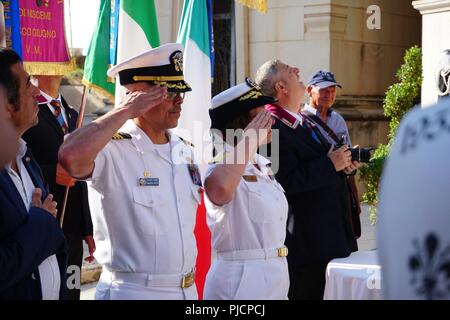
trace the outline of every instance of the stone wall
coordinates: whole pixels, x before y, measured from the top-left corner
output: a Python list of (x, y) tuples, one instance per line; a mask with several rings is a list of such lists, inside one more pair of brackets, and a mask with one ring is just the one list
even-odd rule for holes
[[(340, 95), (367, 96), (383, 96), (390, 85), (396, 82), (395, 73), (403, 62), (403, 57), (407, 49), (414, 45), (421, 45), (421, 24), (420, 17), (411, 5), (411, 1), (405, 0), (392, 1), (388, 0), (331, 0), (330, 13), (332, 20), (330, 25), (331, 51), (330, 61), (331, 68), (339, 78), (343, 86)], [(377, 5), (381, 11), (381, 28), (370, 30), (367, 26), (367, 20), (369, 16), (366, 9), (371, 5)]]

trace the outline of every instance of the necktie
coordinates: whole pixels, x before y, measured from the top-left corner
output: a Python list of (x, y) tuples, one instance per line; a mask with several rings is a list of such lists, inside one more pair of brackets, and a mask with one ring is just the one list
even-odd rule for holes
[(61, 105), (59, 101), (57, 100), (52, 100), (50, 103), (53, 107), (55, 111), (55, 113), (54, 114), (64, 133), (65, 135), (68, 131), (68, 128), (64, 120), (61, 109)]

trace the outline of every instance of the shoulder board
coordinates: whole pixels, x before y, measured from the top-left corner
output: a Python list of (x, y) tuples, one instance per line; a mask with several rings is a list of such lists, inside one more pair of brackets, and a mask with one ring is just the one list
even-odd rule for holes
[(117, 140), (130, 139), (132, 138), (130, 134), (122, 132), (118, 132), (116, 133), (112, 136), (112, 140)]
[(178, 136), (180, 140), (188, 146), (195, 148), (193, 147), (195, 147), (194, 144), (193, 144), (190, 142), (179, 136)]

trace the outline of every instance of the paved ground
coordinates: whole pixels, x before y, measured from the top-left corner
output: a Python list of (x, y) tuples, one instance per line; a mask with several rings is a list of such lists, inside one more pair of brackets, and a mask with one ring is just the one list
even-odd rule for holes
[(98, 282), (93, 282), (93, 283), (82, 285), (81, 291), (81, 295), (80, 299), (83, 300), (94, 300), (95, 292), (95, 287), (97, 283)]
[(369, 214), (369, 207), (366, 205), (362, 205), (361, 222), (361, 226), (362, 230), (361, 232), (362, 236), (358, 241), (359, 250), (364, 251), (372, 250), (377, 248), (376, 243), (376, 230), (375, 226), (372, 226), (368, 218)]
[[(376, 234), (375, 227), (371, 225), (368, 216), (368, 208), (365, 204), (362, 207), (363, 212), (361, 213), (362, 233), (362, 237), (358, 241), (359, 250), (364, 251), (376, 249), (376, 237), (375, 239)], [(82, 286), (81, 300), (93, 300), (95, 295), (95, 289), (96, 283), (91, 283)]]

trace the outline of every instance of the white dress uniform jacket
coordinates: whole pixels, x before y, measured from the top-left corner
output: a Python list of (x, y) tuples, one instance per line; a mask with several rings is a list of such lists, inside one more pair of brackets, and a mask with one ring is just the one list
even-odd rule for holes
[[(283, 188), (275, 179), (269, 168), (271, 162), (257, 153), (252, 162), (247, 165), (240, 183), (237, 187), (233, 201), (220, 207), (212, 203), (205, 192), (205, 204), (207, 211), (207, 221), (212, 234), (212, 245), (217, 257), (212, 264), (206, 279), (204, 294), (204, 299), (233, 299), (237, 300), (258, 299), (287, 299), (289, 284), (288, 268), (286, 258), (278, 256), (278, 248), (284, 248), (288, 207)], [(206, 178), (213, 171), (217, 164), (213, 164), (207, 169)], [(256, 168), (253, 163), (257, 163), (261, 171)]]
[(195, 284), (187, 288), (182, 288), (180, 284), (184, 275), (189, 274), (195, 266), (197, 252), (195, 238), (193, 233), (197, 207), (200, 201), (200, 193), (201, 183), (194, 184), (190, 174), (189, 165), (194, 160), (192, 150), (174, 134), (170, 134), (170, 152), (162, 151), (164, 146), (154, 144), (146, 134), (130, 120), (119, 131), (130, 135), (131, 139), (111, 140), (97, 156), (93, 173), (89, 183), (89, 199), (92, 210), (92, 216), (96, 246), (95, 258), (103, 267), (102, 275), (97, 287), (96, 299), (197, 299)]

